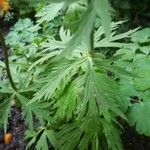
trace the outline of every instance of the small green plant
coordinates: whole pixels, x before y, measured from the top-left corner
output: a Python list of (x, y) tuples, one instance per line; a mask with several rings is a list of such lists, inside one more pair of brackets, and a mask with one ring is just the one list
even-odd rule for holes
[(30, 53), (32, 48), (32, 53), (37, 53), (35, 52), (37, 51), (33, 52), (33, 50), (35, 50), (36, 49), (33, 44), (30, 44), (34, 42), (35, 38), (36, 37), (38, 33), (39, 27), (34, 26), (32, 21), (30, 21), (32, 20), (27, 18), (25, 19), (19, 19), (17, 23), (14, 26), (12, 30), (11, 28), (11, 32), (7, 35), (6, 39), (6, 43), (9, 43), (9, 46), (13, 48), (13, 52), (17, 55), (18, 54), (19, 56), (19, 52), (22, 56), (22, 54), (26, 54), (26, 55)]
[(132, 34), (131, 39), (134, 43), (133, 45), (128, 47), (128, 45), (125, 49), (121, 49), (117, 51), (115, 55), (119, 55), (122, 54), (122, 57), (114, 63), (119, 67), (131, 72), (135, 76), (133, 77), (120, 77), (120, 88), (129, 108), (127, 110), (127, 115), (129, 119), (131, 126), (135, 125), (136, 129), (140, 134), (144, 134), (148, 136), (150, 135), (150, 127), (149, 129), (150, 122), (148, 121), (149, 116), (150, 90), (150, 78), (149, 80), (150, 70), (149, 66), (150, 64), (150, 56), (149, 58), (150, 50), (150, 28), (145, 28)]
[[(28, 127), (25, 138), (28, 142), (26, 149), (44, 150), (53, 149), (58, 149), (71, 150), (75, 149), (84, 150), (88, 149), (121, 150), (123, 147), (120, 136), (121, 132), (121, 128), (118, 121), (118, 117), (133, 125), (137, 125), (137, 132), (146, 134), (146, 131), (149, 130), (149, 121), (146, 125), (144, 122), (140, 123), (141, 119), (141, 113), (148, 113), (144, 117), (148, 117), (149, 112), (148, 110), (149, 104), (147, 100), (148, 96), (149, 84), (141, 85), (142, 80), (149, 81), (147, 71), (149, 71), (149, 52), (144, 48), (149, 47), (149, 36), (142, 32), (149, 32), (149, 28), (142, 31), (136, 31), (139, 29), (130, 30), (124, 33), (118, 33), (117, 30), (122, 22), (112, 22), (109, 13), (110, 7), (108, 1), (104, 0), (82, 1), (62, 1), (52, 2), (36, 14), (37, 20), (35, 25), (30, 19), (20, 19), (15, 25), (6, 38), (6, 42), (11, 46), (13, 53), (8, 62), (10, 67), (6, 66), (1, 62), (0, 69), (9, 72), (12, 78), (3, 79), (0, 83), (0, 94), (4, 97), (0, 104), (0, 113), (2, 116), (0, 119), (0, 124), (4, 126), (5, 133), (7, 130), (8, 119), (12, 102), (22, 108), (24, 118)], [(130, 102), (132, 96), (138, 96), (142, 99), (135, 103)], [(113, 49), (117, 52), (111, 57), (106, 55), (105, 51), (110, 51)], [(144, 40), (139, 40), (139, 36), (144, 36)], [(139, 113), (139, 118), (135, 117), (136, 113)], [(122, 42), (125, 38), (129, 42)], [(140, 93), (145, 96), (140, 97)]]
[(29, 0), (22, 0), (21, 2), (18, 0), (9, 0), (10, 4), (11, 5), (13, 9), (12, 11), (13, 11), (19, 15), (20, 16), (27, 16), (25, 17), (29, 16), (29, 14), (35, 13), (37, 7), (41, 5), (45, 5), (48, 1), (46, 0), (43, 2), (39, 0), (31, 0), (33, 1)]

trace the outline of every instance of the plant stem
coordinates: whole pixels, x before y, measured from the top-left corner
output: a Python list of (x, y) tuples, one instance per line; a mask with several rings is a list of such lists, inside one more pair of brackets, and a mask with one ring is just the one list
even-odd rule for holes
[(1, 28), (0, 29), (0, 40), (2, 48), (2, 51), (4, 55), (4, 60), (6, 68), (7, 75), (11, 86), (16, 92), (17, 89), (12, 78), (12, 76), (10, 70), (9, 63), (8, 54), (8, 50), (7, 50), (5, 41)]
[(94, 26), (92, 30), (91, 31), (90, 40), (90, 44), (91, 54), (94, 50)]
[[(89, 42), (90, 46), (89, 53), (92, 57), (92, 54), (94, 50), (94, 24), (93, 22), (93, 26), (91, 30), (90, 36), (89, 39), (90, 37)], [(90, 9), (93, 10), (93, 1), (89, 0), (87, 2), (89, 3), (87, 4), (91, 6), (88, 6), (92, 8)]]
[(90, 4), (91, 0), (87, 0), (87, 3)]

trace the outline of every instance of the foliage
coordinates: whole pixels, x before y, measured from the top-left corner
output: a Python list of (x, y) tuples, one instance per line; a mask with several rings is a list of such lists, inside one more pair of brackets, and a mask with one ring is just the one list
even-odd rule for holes
[[(148, 136), (150, 135), (149, 130), (150, 132), (149, 125), (149, 108), (150, 94), (149, 96), (150, 90), (150, 79), (149, 81), (150, 69), (149, 67), (150, 63), (150, 59), (149, 55), (150, 51), (149, 52), (150, 46), (150, 36), (149, 32), (150, 30), (149, 28), (145, 28), (133, 34), (131, 39), (134, 43), (134, 45), (130, 47), (126, 47), (125, 49), (121, 49), (117, 51), (115, 55), (118, 55), (123, 54), (122, 58), (121, 59), (116, 61), (115, 63), (119, 66), (127, 70), (132, 72), (134, 75), (134, 77), (130, 77), (126, 78), (124, 77), (120, 77), (120, 88), (123, 94), (126, 101), (128, 101), (127, 106), (128, 104), (129, 108), (127, 111), (127, 115), (129, 119), (129, 121), (132, 126), (136, 125), (136, 129), (140, 134), (144, 134)], [(131, 97), (131, 102), (130, 100)]]
[(20, 4), (20, 1), (18, 0), (10, 0), (10, 3), (13, 9), (13, 11), (18, 12), (20, 16), (27, 16), (27, 15), (32, 13), (35, 12), (36, 8), (41, 5), (45, 5), (47, 2), (47, 0), (46, 0), (43, 2), (42, 2), (39, 0), (22, 0)]
[(148, 22), (150, 15), (149, 11), (150, 1), (148, 0), (143, 0), (142, 2), (139, 0), (108, 0), (110, 1), (112, 5), (115, 10), (115, 14), (114, 18), (117, 20), (121, 18), (121, 19), (125, 18), (123, 19), (127, 19), (129, 20), (127, 25), (125, 26), (129, 28), (130, 28), (134, 26), (140, 26), (138, 25), (146, 26), (144, 25), (149, 26), (149, 22)]
[[(33, 43), (32, 45), (30, 44), (34, 42), (34, 40), (38, 33), (37, 32), (39, 28), (39, 27), (34, 26), (32, 21), (30, 19), (26, 18), (27, 19), (19, 19), (17, 23), (14, 26), (10, 33), (7, 35), (6, 42), (9, 43), (10, 47), (13, 47), (13, 52), (17, 54), (17, 53), (21, 53), (22, 56), (23, 52), (25, 54), (32, 49), (32, 53), (33, 53), (33, 48), (35, 49)], [(18, 52), (17, 51), (17, 50), (23, 50)], [(35, 53), (37, 51), (34, 52)]]
[[(76, 149), (82, 150), (87, 149), (121, 150), (123, 148), (120, 136), (121, 126), (118, 121), (119, 117), (133, 126), (135, 125), (138, 132), (149, 136), (150, 131), (148, 118), (149, 116), (149, 71), (149, 41), (149, 28), (139, 31), (138, 28), (122, 33), (117, 33), (118, 29), (123, 22), (111, 22), (109, 12), (111, 8), (106, 0), (80, 1), (70, 0), (65, 1), (55, 1), (44, 7), (36, 14), (37, 20), (35, 25), (29, 18), (23, 19), (19, 19), (6, 38), (7, 44), (11, 47), (13, 55), (10, 58), (10, 66), (13, 79), (18, 90), (15, 90), (11, 87), (7, 78), (0, 81), (0, 94), (4, 97), (0, 102), (0, 112), (2, 116), (0, 119), (0, 124), (3, 125), (6, 133), (10, 109), (13, 103), (22, 108), (24, 118), (28, 127), (26, 134), (26, 139), (28, 142), (26, 149), (47, 150), (52, 148), (57, 149), (71, 150)], [(106, 51), (110, 52), (113, 48), (116, 52), (111, 56), (106, 55)], [(1, 61), (0, 68), (5, 73), (5, 65)], [(142, 41), (139, 37), (143, 36)], [(135, 95), (138, 99), (134, 99)]]
[[(41, 65), (43, 69), (38, 72), (39, 74), (37, 79), (39, 84), (39, 89), (36, 93), (34, 98), (29, 102), (29, 105), (37, 101), (42, 101), (44, 100), (53, 101), (54, 105), (55, 112), (54, 117), (54, 122), (65, 120), (66, 123), (74, 118), (76, 118), (70, 126), (68, 123), (68, 128), (72, 128), (73, 124), (79, 124), (77, 127), (85, 123), (85, 119), (97, 116), (96, 118), (101, 120), (104, 116), (104, 122), (98, 121), (99, 123), (92, 129), (98, 128), (99, 124), (101, 124), (103, 130), (98, 133), (100, 134), (97, 138), (105, 135), (110, 147), (116, 147), (121, 148), (120, 142), (117, 140), (119, 136), (118, 132), (114, 132), (107, 130), (112, 127), (112, 130), (117, 130), (114, 124), (110, 124), (113, 117), (120, 116), (125, 119), (127, 119), (122, 112), (118, 107), (122, 103), (119, 99), (118, 93), (117, 86), (113, 80), (108, 77), (106, 73), (111, 67), (111, 61), (107, 60), (104, 55), (96, 53), (91, 56), (88, 54), (88, 50), (86, 44), (84, 42), (74, 50), (70, 58), (66, 58), (60, 60), (59, 56), (63, 54), (64, 44), (71, 39), (69, 32), (62, 29), (61, 27), (60, 31), (60, 35), (61, 41), (57, 41), (56, 39), (50, 39), (46, 44), (48, 48), (44, 49), (43, 48), (42, 57), (35, 62), (28, 70), (37, 70)], [(105, 44), (105, 37), (101, 39), (101, 35), (105, 35), (101, 26), (95, 33), (95, 48), (101, 47), (100, 43), (104, 43), (103, 47), (108, 47)], [(111, 48), (114, 44), (117, 47), (123, 46), (123, 43), (115, 42), (115, 40), (121, 39), (132, 33), (128, 32), (121, 35), (112, 35), (111, 42), (107, 42)], [(74, 133), (69, 133), (65, 132), (62, 136), (61, 132), (64, 132), (65, 128), (62, 128), (59, 135), (57, 139), (62, 139), (66, 140), (67, 134), (71, 135)], [(63, 141), (62, 146), (70, 148), (73, 143), (68, 143), (75, 141), (71, 138), (67, 138), (69, 139), (64, 143)], [(95, 135), (86, 135), (85, 137), (91, 136), (86, 146), (91, 145), (93, 140), (95, 140)], [(114, 138), (109, 139), (107, 134), (114, 134)], [(112, 23), (112, 28), (114, 31), (114, 27), (118, 25), (117, 24)], [(92, 125), (93, 120), (92, 119), (89, 123), (88, 127)], [(84, 134), (84, 128), (90, 129), (86, 126), (82, 129)], [(79, 129), (76, 133), (82, 134)], [(102, 142), (96, 146), (101, 147)], [(76, 140), (75, 147), (79, 144)], [(75, 131), (73, 136), (77, 136)], [(81, 149), (86, 145), (81, 145)], [(119, 143), (115, 144), (116, 139)], [(100, 87), (97, 82), (101, 83)], [(114, 67), (113, 70), (118, 69)], [(109, 92), (109, 95), (105, 94)], [(82, 137), (79, 135), (79, 139)], [(93, 144), (93, 150), (95, 147)], [(107, 146), (104, 147), (107, 149)], [(58, 43), (57, 45), (54, 43)], [(106, 127), (108, 124), (108, 128)], [(112, 85), (113, 87), (109, 86)], [(46, 52), (46, 54), (43, 53)], [(36, 55), (39, 56), (39, 54)], [(51, 68), (48, 67), (51, 66)]]

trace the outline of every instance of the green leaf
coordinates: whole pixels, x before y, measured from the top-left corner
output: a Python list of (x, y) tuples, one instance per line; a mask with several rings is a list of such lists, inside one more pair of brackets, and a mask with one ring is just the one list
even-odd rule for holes
[(120, 40), (125, 38), (129, 38), (134, 34), (139, 31), (136, 31), (140, 28), (136, 28), (132, 30), (130, 30), (128, 31), (114, 36), (112, 37), (111, 37), (110, 41), (115, 41)]
[(46, 132), (43, 132), (36, 144), (36, 145), (35, 149), (38, 150), (49, 150), (48, 143), (47, 144), (47, 139)]
[(38, 136), (41, 131), (40, 129), (38, 132), (32, 131), (34, 130), (30, 131), (32, 130), (27, 130), (25, 133), (25, 139), (28, 140), (29, 140), (26, 146), (25, 150), (28, 150), (36, 141), (37, 136)]
[(140, 51), (141, 51), (145, 54), (147, 55), (150, 54), (150, 45), (148, 46), (146, 46), (140, 47)]
[(132, 35), (132, 41), (135, 42), (143, 43), (150, 42), (150, 28), (146, 28), (144, 29), (143, 29), (137, 32)]
[[(79, 117), (83, 117), (85, 114), (98, 115), (102, 115), (109, 123), (111, 120), (111, 111), (120, 116), (126, 120), (128, 120), (127, 119), (123, 113), (120, 110), (118, 106), (120, 103), (118, 95), (115, 93), (119, 93), (117, 91), (117, 85), (106, 75), (97, 71), (96, 70), (93, 59), (90, 56), (87, 61), (87, 66), (85, 76), (85, 82), (84, 80), (85, 85), (84, 92), (83, 101), (79, 108), (78, 107), (78, 112), (80, 112), (80, 113)], [(97, 69), (98, 71), (98, 68), (101, 72), (101, 66), (103, 67), (103, 62), (102, 65), (99, 65)]]
[(104, 133), (106, 137), (109, 149), (116, 150), (123, 150), (123, 147), (119, 133), (118, 127), (117, 129), (113, 124), (106, 121), (107, 120), (102, 120), (103, 130)]
[(101, 22), (105, 32), (106, 36), (108, 36), (109, 38), (110, 32), (111, 19), (110, 14), (110, 6), (108, 0), (95, 0), (95, 4), (93, 9), (96, 9), (96, 11), (98, 15), (101, 19)]
[(8, 119), (10, 114), (12, 103), (13, 99), (14, 101), (14, 96), (13, 94), (10, 98), (3, 100), (5, 101), (1, 104), (0, 105), (0, 113), (1, 115), (0, 120), (0, 124), (2, 124), (4, 128), (4, 132), (7, 133)]
[[(108, 47), (123, 48), (129, 48), (134, 46), (133, 43), (126, 43), (120, 42), (118, 41), (125, 38), (129, 38), (130, 37), (132, 33), (136, 32), (138, 29), (138, 28), (131, 30), (128, 31), (120, 34), (116, 34), (116, 32), (115, 31), (111, 33), (109, 37), (109, 39), (106, 37), (101, 36), (104, 35), (104, 30), (103, 32), (101, 25), (96, 31), (94, 35), (94, 44), (95, 48)], [(115, 28), (115, 30), (118, 28), (118, 25), (124, 23), (122, 22), (115, 22), (117, 23), (112, 22), (110, 25), (110, 29), (112, 32)]]
[[(90, 115), (92, 116), (88, 116), (81, 121), (68, 124), (62, 127), (60, 131), (58, 133), (58, 139), (60, 146), (61, 149), (63, 150), (67, 149), (71, 150), (75, 149), (84, 150), (89, 148), (89, 145), (91, 145), (91, 149), (93, 150), (106, 149), (118, 150), (122, 150), (122, 144), (120, 138), (119, 132), (115, 126), (111, 123), (108, 123), (105, 119)], [(108, 140), (106, 141), (105, 142), (105, 137)]]
[(150, 58), (144, 57), (146, 58), (140, 58), (135, 60), (134, 63), (135, 68), (134, 73), (134, 74), (138, 75), (138, 78), (135, 78), (134, 81), (135, 86), (137, 90), (141, 90), (143, 91), (149, 89), (150, 89), (150, 66), (149, 68), (150, 64)]
[(38, 25), (34, 26), (33, 21), (32, 23), (31, 19), (27, 18), (25, 19), (19, 19), (18, 21), (11, 30), (6, 37), (6, 43), (10, 45), (11, 46), (13, 46), (11, 47), (15, 49), (19, 47), (25, 48), (23, 47), (25, 44), (25, 43), (29, 43), (33, 42), (33, 41), (35, 37), (36, 35), (37, 37), (37, 31), (38, 31), (40, 27)]
[(81, 102), (81, 100), (80, 96), (79, 96), (82, 89), (83, 81), (83, 77), (79, 77), (70, 83), (68, 85), (63, 91), (63, 92), (60, 97), (58, 101), (54, 104), (54, 108), (58, 109), (57, 110), (56, 113), (54, 117), (58, 119), (63, 119), (65, 118), (68, 122), (76, 113), (76, 109)]
[[(66, 53), (64, 54), (70, 54), (73, 48), (77, 46), (83, 42), (87, 42), (86, 43), (88, 47), (89, 50), (90, 48), (90, 40), (94, 25), (95, 17), (96, 17), (96, 13), (94, 9), (93, 10), (93, 5), (94, 1), (93, 0), (89, 6), (88, 6), (86, 11), (85, 12), (74, 26), (74, 31), (75, 31), (71, 40), (69, 41), (68, 46), (66, 49)], [(79, 24), (80, 22), (80, 26)]]
[(127, 61), (133, 60), (133, 59), (135, 56), (136, 55), (134, 50), (133, 49), (123, 48), (125, 49), (121, 49), (117, 51), (115, 55), (119, 55), (123, 54), (122, 58), (120, 59), (123, 60), (129, 60)]
[(49, 22), (55, 18), (55, 17), (59, 15), (59, 12), (63, 7), (65, 3), (63, 2), (53, 2), (55, 3), (51, 3), (47, 6), (43, 8), (40, 12), (36, 14), (36, 17), (39, 18), (37, 22), (40, 24), (44, 22), (45, 21)]
[(61, 83), (64, 81), (64, 87), (69, 82), (74, 74), (76, 74), (77, 70), (79, 69), (81, 65), (85, 60), (85, 58), (83, 58), (76, 60), (77, 59), (73, 60), (68, 60), (67, 65), (66, 62), (60, 62), (62, 63), (57, 65), (59, 66), (56, 66), (53, 70), (55, 71), (51, 72), (51, 73), (48, 78), (48, 83), (45, 84), (35, 95), (35, 97), (28, 103), (32, 103), (38, 100), (41, 100), (42, 98), (46, 99), (50, 99), (56, 91), (58, 89), (59, 89)]
[(33, 119), (33, 115), (35, 115), (40, 123), (43, 124), (44, 122), (44, 120), (48, 120), (52, 117), (50, 117), (49, 106), (52, 104), (48, 103), (50, 104), (46, 103), (40, 103), (36, 102), (31, 104), (27, 106), (27, 104), (30, 100), (25, 97), (22, 95), (18, 93), (16, 95), (18, 99), (22, 105), (23, 112), (27, 123), (28, 124), (30, 129), (33, 130), (33, 125), (34, 121)]
[(2, 82), (0, 79), (0, 93), (7, 94), (13, 94), (14, 92), (14, 91), (10, 85), (9, 84), (7, 79), (7, 81), (3, 80)]
[(146, 90), (150, 89), (150, 78), (136, 78), (135, 80), (134, 78), (134, 83), (137, 90), (145, 91)]
[(77, 144), (80, 140), (80, 138), (82, 134), (82, 132), (80, 132), (80, 130), (77, 125), (72, 123), (72, 124), (67, 125), (63, 126), (61, 130), (58, 134), (58, 136), (59, 144), (62, 150), (68, 149), (69, 150), (73, 150), (77, 145)]
[(34, 67), (39, 64), (41, 64), (45, 62), (51, 58), (61, 53), (59, 52), (61, 51), (56, 51), (49, 53), (44, 56), (43, 54), (43, 57), (39, 59), (30, 66), (28, 70), (29, 71)]
[(150, 136), (150, 118), (149, 120), (150, 112), (150, 104), (149, 100), (147, 101), (146, 101), (139, 103), (133, 104), (130, 108), (127, 115), (131, 125), (134, 126), (135, 126), (136, 129), (139, 134), (143, 134), (147, 136)]

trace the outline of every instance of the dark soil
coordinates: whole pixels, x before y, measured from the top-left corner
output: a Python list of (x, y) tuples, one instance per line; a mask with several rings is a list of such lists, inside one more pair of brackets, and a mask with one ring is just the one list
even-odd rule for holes
[(147, 137), (143, 135), (139, 135), (135, 130), (135, 129), (128, 126), (129, 125), (124, 125), (124, 131), (122, 137), (123, 142), (125, 150), (150, 150), (150, 137)]
[(11, 110), (11, 115), (9, 119), (9, 123), (8, 130), (9, 133), (12, 133), (13, 137), (13, 138), (10, 144), (6, 145), (5, 145), (3, 140), (4, 132), (1, 131), (0, 134), (0, 150), (24, 150), (25, 148), (24, 134), (25, 130), (25, 124), (23, 119), (22, 118), (22, 114), (20, 109), (14, 106), (13, 106)]

